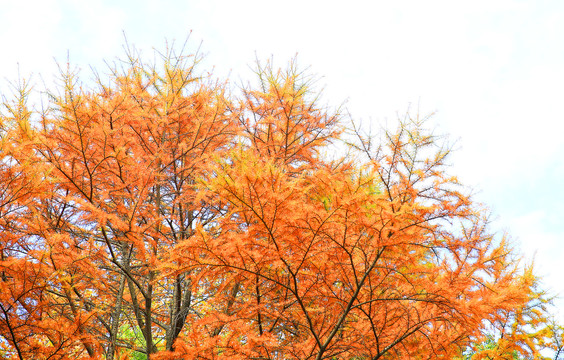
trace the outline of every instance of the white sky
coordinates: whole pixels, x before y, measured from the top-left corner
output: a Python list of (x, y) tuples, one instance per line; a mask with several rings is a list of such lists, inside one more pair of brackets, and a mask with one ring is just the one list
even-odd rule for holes
[(232, 80), (249, 79), (248, 65), (257, 57), (264, 60), (274, 56), (275, 63), (282, 66), (298, 52), (298, 63), (323, 76), (326, 99), (336, 106), (346, 100), (353, 117), (375, 125), (388, 119), (390, 123), (410, 106), (424, 114), (437, 111), (433, 121), (439, 133), (449, 133), (452, 140), (457, 140), (458, 149), (451, 158), (455, 175), (478, 192), (477, 199), (487, 204), (494, 213), (493, 231), (508, 231), (529, 259), (534, 255), (537, 269), (552, 290), (564, 294), (561, 263), (564, 259), (564, 149), (562, 104), (564, 100), (564, 2), (560, 0), (388, 1), (326, 1), (300, 0), (270, 1), (230, 0), (192, 1), (152, 0), (118, 1), (38, 0), (0, 0), (0, 89), (5, 91), (7, 80), (17, 79), (18, 64), (23, 77), (33, 73), (36, 81), (42, 76), (48, 84), (57, 72), (54, 59), (65, 64), (68, 52), (72, 63), (83, 69), (84, 75), (90, 76), (89, 65), (103, 71), (103, 60), (112, 60), (123, 54), (124, 32), (130, 42), (150, 56), (152, 46), (162, 50), (166, 39), (182, 43), (192, 30), (190, 46), (195, 50), (201, 42), (208, 66), (214, 66), (217, 77), (231, 74)]

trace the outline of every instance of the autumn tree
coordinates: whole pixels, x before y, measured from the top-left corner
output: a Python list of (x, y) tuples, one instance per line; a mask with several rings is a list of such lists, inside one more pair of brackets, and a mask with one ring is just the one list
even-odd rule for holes
[(30, 89), (25, 79), (13, 85), (14, 101), (4, 101), (4, 109), (0, 122), (0, 335), (0, 355), (4, 358), (23, 358), (30, 354), (40, 355), (42, 346), (41, 334), (48, 333), (49, 324), (41, 321), (46, 305), (43, 299), (45, 292), (45, 282), (49, 275), (49, 268), (37, 260), (44, 256), (40, 245), (35, 243), (34, 239), (28, 236), (26, 219), (29, 214), (28, 205), (34, 197), (41, 195), (41, 189), (38, 185), (41, 181), (31, 169), (37, 166), (26, 135), (29, 130), (28, 124), (31, 113), (27, 108), (27, 99)]
[[(395, 131), (383, 131), (381, 139), (367, 135), (340, 113), (322, 105), (311, 80), (292, 63), (286, 71), (275, 70), (270, 63), (257, 68), (258, 84), (230, 90), (229, 83), (216, 81), (196, 69), (200, 57), (168, 50), (154, 63), (147, 64), (132, 50), (92, 87), (68, 67), (63, 69), (58, 89), (49, 91), (48, 106), (36, 111), (27, 105), (29, 86), (16, 87), (16, 101), (5, 101), (1, 124), (0, 211), (0, 356), (9, 359), (143, 358), (152, 359), (452, 359), (486, 335), (490, 324), (499, 324), (504, 314), (516, 321), (537, 321), (532, 317), (518, 317), (537, 294), (533, 272), (523, 270), (505, 238), (497, 238), (489, 231), (486, 213), (447, 170), (448, 148), (425, 129), (425, 121), (406, 116)], [(538, 348), (529, 345), (527, 355), (538, 356)], [(540, 340), (553, 335), (548, 332), (538, 334)]]
[[(46, 189), (29, 204), (31, 215), (26, 224), (26, 236), (35, 242), (41, 257), (25, 252), (18, 259), (29, 264), (38, 262), (51, 273), (43, 285), (46, 291), (44, 321), (49, 318), (59, 323), (50, 326), (57, 337), (45, 339), (45, 346), (57, 348), (59, 357), (71, 356), (62, 346), (70, 343), (73, 353), (113, 358), (120, 348), (129, 348), (149, 355), (159, 348), (170, 349), (185, 325), (186, 315), (194, 306), (192, 277), (188, 272), (157, 281), (159, 257), (176, 243), (191, 236), (196, 223), (205, 224), (213, 220), (216, 210), (196, 200), (195, 180), (228, 146), (235, 132), (227, 101), (223, 95), (222, 85), (197, 76), (192, 70), (198, 58), (168, 54), (164, 57), (161, 73), (130, 55), (128, 66), (113, 69), (110, 83), (100, 81), (96, 90), (86, 91), (71, 70), (62, 74), (60, 92), (51, 94), (51, 106), (40, 114), (40, 120), (34, 123), (24, 119), (33, 148), (33, 157), (41, 162), (40, 174)], [(140, 343), (122, 335), (130, 330), (144, 340)]]

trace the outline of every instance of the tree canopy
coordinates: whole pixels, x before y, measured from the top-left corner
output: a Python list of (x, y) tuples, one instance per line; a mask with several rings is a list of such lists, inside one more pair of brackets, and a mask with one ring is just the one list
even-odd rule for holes
[(530, 266), (525, 266), (506, 238), (490, 231), (487, 211), (470, 197), (468, 189), (447, 171), (449, 148), (425, 128), (425, 119), (407, 114), (394, 129), (383, 129), (379, 137), (367, 134), (340, 112), (323, 105), (310, 77), (291, 63), (285, 71), (258, 64), (255, 82), (237, 89), (198, 70), (199, 56), (167, 51), (154, 63), (147, 63), (133, 51), (94, 84), (81, 82), (79, 73), (63, 70), (58, 88), (49, 90), (43, 108), (29, 105), (30, 85), (20, 80), (12, 98), (4, 99), (0, 122), (0, 358), (13, 359), (485, 359), (542, 358), (541, 349), (562, 350), (562, 331), (549, 321), (548, 300)]

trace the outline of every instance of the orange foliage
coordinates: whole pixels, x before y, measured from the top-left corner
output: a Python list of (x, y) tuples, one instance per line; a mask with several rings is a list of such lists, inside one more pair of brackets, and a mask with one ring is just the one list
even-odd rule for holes
[[(0, 181), (0, 272), (0, 355), (7, 359), (128, 359), (141, 353), (152, 359), (451, 359), (489, 330), (487, 324), (498, 324), (504, 314), (518, 314), (535, 294), (530, 272), (521, 272), (505, 240), (497, 240), (488, 232), (485, 212), (468, 197), (456, 179), (445, 175), (446, 150), (437, 146), (436, 139), (424, 132), (422, 121), (408, 119), (401, 121), (397, 132), (386, 132), (381, 145), (355, 131), (356, 140), (344, 141), (346, 126), (340, 115), (320, 106), (309, 82), (292, 66), (285, 72), (259, 67), (259, 87), (242, 89), (238, 100), (229, 99), (223, 86), (195, 74), (196, 58), (168, 53), (160, 69), (130, 55), (130, 66), (114, 70), (108, 83), (100, 81), (97, 88), (86, 90), (71, 71), (63, 74), (60, 94), (52, 96), (50, 107), (39, 114), (27, 111), (25, 83), (2, 117)], [(531, 341), (527, 351), (535, 356), (538, 345)], [(346, 147), (346, 154), (332, 156), (331, 152)]]

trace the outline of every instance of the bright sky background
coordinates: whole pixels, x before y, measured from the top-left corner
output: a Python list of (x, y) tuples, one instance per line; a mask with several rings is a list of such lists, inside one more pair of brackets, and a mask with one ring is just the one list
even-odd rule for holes
[(89, 65), (104, 71), (103, 61), (123, 55), (124, 31), (129, 41), (150, 57), (152, 48), (163, 49), (166, 39), (182, 43), (192, 30), (189, 47), (195, 50), (200, 44), (208, 65), (213, 65), (217, 76), (231, 75), (232, 80), (249, 79), (249, 68), (256, 56), (263, 61), (273, 56), (276, 64), (283, 66), (298, 53), (298, 63), (322, 77), (327, 101), (336, 106), (347, 100), (347, 106), (354, 118), (365, 123), (391, 123), (410, 106), (424, 115), (436, 111), (433, 121), (439, 133), (448, 133), (457, 143), (457, 150), (452, 157), (453, 173), (477, 192), (476, 198), (489, 206), (493, 213), (492, 230), (509, 232), (529, 260), (534, 256), (537, 269), (551, 289), (564, 295), (563, 267), (564, 255), (564, 118), (562, 107), (564, 100), (564, 0), (385, 1), (328, 1), (298, 0), (270, 1), (230, 0), (184, 1), (162, 0), (107, 1), (49, 0), (0, 0), (0, 89), (5, 91), (7, 80), (17, 80), (18, 64), (22, 77), (34, 73), (33, 79), (40, 83), (39, 73), (48, 84), (57, 72), (55, 60), (65, 64), (69, 52), (71, 62), (81, 68), (85, 76), (90, 77)]

